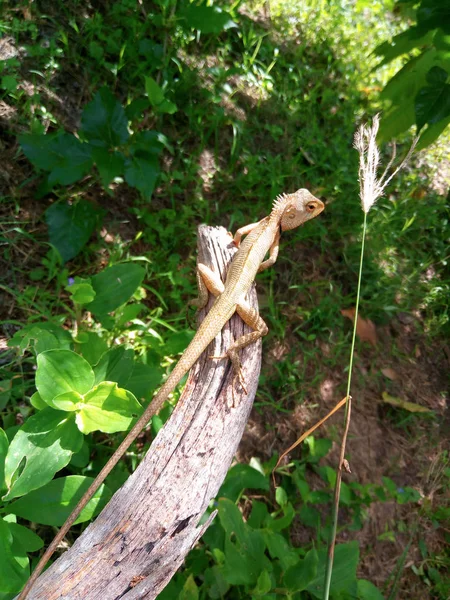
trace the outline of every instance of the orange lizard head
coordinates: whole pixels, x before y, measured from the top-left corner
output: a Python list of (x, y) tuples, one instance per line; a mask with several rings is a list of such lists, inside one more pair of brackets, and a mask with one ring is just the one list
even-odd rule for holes
[(281, 216), (280, 220), (280, 224), (282, 231), (293, 229), (301, 225), (307, 221), (314, 218), (325, 209), (323, 202), (315, 197), (306, 189), (300, 189), (291, 194), (285, 194), (278, 197), (274, 205), (274, 210), (280, 211)]

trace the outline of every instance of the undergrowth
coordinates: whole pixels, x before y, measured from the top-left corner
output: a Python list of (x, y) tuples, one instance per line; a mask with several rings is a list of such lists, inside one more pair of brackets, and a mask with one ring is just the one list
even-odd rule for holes
[[(83, 1), (7, 4), (1, 19), (1, 168), (4, 179), (1, 202), (3, 328), (7, 342), (0, 367), (2, 422), (1, 454), (6, 457), (1, 529), (15, 549), (2, 556), (11, 569), (0, 591), (7, 600), (19, 591), (30, 573), (29, 558), (52, 539), (52, 526), (59, 525), (118, 442), (111, 433), (125, 430), (153, 393), (193, 334), (185, 319), (185, 305), (195, 294), (195, 230), (201, 221), (234, 229), (264, 217), (277, 193), (306, 187), (327, 203), (322, 217), (282, 240), (278, 264), (258, 277), (260, 310), (270, 329), (253, 419), (256, 427), (262, 419), (271, 444), (253, 445), (232, 468), (218, 496), (219, 515), (161, 598), (321, 598), (334, 475), (336, 426), (329, 426), (324, 439), (309, 438), (299, 457), (280, 469), (281, 487), (276, 496), (269, 490), (269, 473), (292, 434), (345, 394), (345, 372), (351, 330), (340, 310), (354, 307), (361, 236), (357, 178), (358, 160), (351, 143), (358, 120), (382, 107), (378, 92), (403, 62), (400, 58), (376, 71), (373, 49), (404, 26), (383, 2), (234, 4), (218, 8), (163, 1), (152, 3), (120, 0), (105, 6)], [(355, 384), (360, 396), (354, 407), (420, 455), (404, 476), (400, 460), (383, 458), (383, 471), (343, 483), (343, 512), (338, 531), (333, 598), (447, 597), (445, 534), (436, 532), (449, 513), (443, 500), (450, 468), (440, 440), (433, 449), (426, 445), (430, 435), (444, 440), (438, 426), (447, 395), (440, 373), (444, 359), (443, 341), (449, 332), (448, 209), (445, 183), (435, 175), (446, 169), (444, 141), (415, 158), (373, 210), (367, 230), (365, 274), (361, 291), (361, 313), (378, 327), (378, 346), (357, 340)], [(89, 520), (126, 478), (148, 446), (148, 438), (111, 476), (81, 520)], [(34, 465), (27, 457), (31, 438), (51, 423), (67, 442), (62, 452), (56, 437)], [(114, 416), (88, 413), (103, 393), (106, 384), (120, 411)], [(375, 537), (365, 536), (375, 510), (397, 506)], [(400, 552), (413, 522), (413, 548), (406, 566)], [(176, 396), (151, 424), (154, 435), (170, 415)], [(63, 363), (73, 378), (56, 389), (53, 384)], [(56, 514), (46, 499), (60, 493), (67, 506)], [(406, 401), (426, 404), (427, 413), (412, 412)], [(384, 561), (372, 550), (380, 543), (388, 550)], [(399, 153), (409, 146), (407, 133), (399, 141)], [(77, 403), (80, 394), (91, 399), (81, 410)], [(354, 430), (354, 441), (371, 433)], [(382, 402), (385, 393), (399, 403)], [(354, 446), (355, 461), (365, 462)], [(246, 551), (251, 538), (255, 553)]]

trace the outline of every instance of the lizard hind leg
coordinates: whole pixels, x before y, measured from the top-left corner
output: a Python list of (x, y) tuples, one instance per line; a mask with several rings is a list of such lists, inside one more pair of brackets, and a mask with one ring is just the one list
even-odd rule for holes
[(189, 301), (186, 308), (188, 314), (189, 307), (194, 307), (198, 310), (200, 310), (206, 306), (209, 296), (209, 292), (216, 297), (220, 295), (224, 290), (224, 285), (218, 274), (217, 274), (204, 264), (198, 263), (196, 272), (198, 291), (198, 297)]
[(238, 351), (255, 342), (268, 333), (268, 328), (266, 324), (260, 316), (257, 310), (253, 309), (246, 301), (242, 301), (236, 306), (236, 311), (245, 323), (255, 331), (243, 335), (236, 339), (223, 356), (213, 357), (218, 359), (229, 358), (232, 364), (235, 375), (233, 383), (233, 404), (234, 402), (234, 390), (235, 386), (238, 381), (247, 395), (247, 390)]

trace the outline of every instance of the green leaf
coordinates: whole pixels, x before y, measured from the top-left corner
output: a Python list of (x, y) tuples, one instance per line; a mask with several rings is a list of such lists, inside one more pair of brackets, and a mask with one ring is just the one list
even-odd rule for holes
[(94, 368), (95, 378), (95, 386), (103, 381), (108, 381), (117, 382), (120, 387), (131, 389), (127, 385), (134, 366), (133, 358), (134, 354), (132, 350), (123, 346), (116, 346), (110, 349), (102, 355), (98, 363)]
[(126, 430), (129, 426), (136, 415), (141, 413), (141, 407), (132, 393), (126, 390), (119, 388), (115, 382), (102, 382), (85, 395), (83, 403), (77, 407), (76, 423), (81, 431), (85, 434), (98, 430), (107, 433), (113, 433)]
[(19, 347), (22, 353), (30, 347), (35, 351), (36, 355), (47, 350), (56, 349), (70, 349), (73, 344), (72, 337), (69, 332), (65, 330), (61, 327), (55, 324), (48, 322), (49, 323), (31, 324), (26, 326), (16, 333), (8, 342), (8, 347)]
[(357, 581), (358, 600), (384, 600), (384, 596), (382, 594), (374, 584), (367, 580), (362, 579)]
[(128, 123), (123, 106), (118, 101), (108, 88), (102, 87), (96, 94), (91, 102), (84, 108), (81, 120), (81, 130), (90, 143), (95, 146), (106, 147), (112, 147), (119, 146), (125, 143), (129, 139)]
[(268, 528), (273, 531), (280, 531), (289, 527), (295, 516), (295, 511), (291, 503), (289, 503), (283, 507), (283, 516), (280, 518), (270, 520), (267, 524)]
[(14, 594), (20, 591), (29, 576), (29, 571), (28, 558), (24, 561), (17, 556), (15, 556), (13, 535), (10, 529), (10, 524), (3, 519), (0, 519), (0, 562), (1, 566), (0, 589), (0, 594), (5, 594), (8, 599)]
[(15, 91), (17, 88), (18, 82), (16, 78), (10, 75), (6, 75), (1, 78), (1, 82), (0, 87), (8, 92)]
[(391, 41), (387, 41), (378, 46), (373, 53), (383, 59), (375, 68), (377, 69), (403, 54), (408, 53), (415, 48), (425, 46), (432, 43), (435, 33), (434, 31), (430, 31), (425, 34), (416, 27), (410, 27), (409, 29), (393, 37)]
[(66, 286), (66, 291), (68, 291), (71, 296), (72, 302), (82, 305), (87, 304), (93, 301), (95, 297), (95, 292), (90, 284), (91, 283), (74, 283), (74, 284)]
[(164, 347), (164, 355), (170, 355), (177, 354), (183, 352), (194, 337), (194, 333), (190, 330), (184, 330), (170, 333), (166, 340)]
[(182, 590), (178, 596), (178, 600), (198, 600), (199, 596), (199, 592), (197, 584), (196, 585), (194, 577), (191, 573), (185, 582)]
[(37, 360), (36, 386), (42, 399), (50, 405), (53, 398), (65, 392), (75, 391), (82, 395), (87, 393), (91, 389), (94, 384), (95, 378), (93, 370), (87, 361), (76, 353), (69, 350), (51, 350), (40, 354)]
[(48, 407), (47, 403), (42, 399), (38, 392), (36, 392), (31, 396), (30, 401), (31, 405), (37, 410), (43, 410), (43, 409)]
[(433, 67), (427, 74), (428, 85), (419, 90), (415, 98), (415, 109), (416, 121), (418, 130), (422, 129), (425, 124), (434, 124), (450, 116), (450, 84), (445, 83), (448, 76), (447, 72), (439, 67)]
[(220, 498), (218, 502), (218, 511), (220, 522), (229, 537), (234, 533), (237, 539), (242, 543), (245, 539), (246, 535), (245, 531), (245, 527), (241, 513), (238, 507), (231, 501), (225, 498)]
[(59, 202), (52, 205), (46, 210), (45, 216), (48, 227), (50, 241), (58, 250), (64, 262), (73, 258), (78, 254), (88, 241), (98, 224), (102, 213), (90, 202), (84, 200), (81, 200), (71, 205), (65, 202)]
[(162, 368), (139, 363), (135, 363), (130, 377), (125, 387), (129, 390), (139, 399), (150, 399), (152, 396), (156, 388), (160, 385), (163, 372)]
[(292, 592), (298, 592), (306, 589), (307, 587), (316, 578), (319, 560), (317, 552), (315, 548), (313, 548), (306, 554), (305, 558), (301, 560), (295, 565), (288, 568), (284, 575), (283, 580), (284, 585)]
[(164, 100), (164, 93), (162, 89), (154, 79), (150, 76), (145, 76), (145, 89), (150, 102), (154, 106), (161, 104)]
[(79, 141), (74, 135), (63, 132), (53, 134), (42, 135), (30, 134), (24, 134), (18, 137), (20, 144), (25, 155), (35, 167), (49, 172), (49, 184), (56, 184), (69, 185), (77, 181), (89, 171), (92, 165), (91, 146)]
[(190, 4), (185, 10), (183, 14), (188, 26), (198, 30), (205, 34), (218, 34), (227, 29), (237, 26), (229, 13), (216, 6), (211, 6)]
[(58, 395), (52, 399), (51, 404), (53, 408), (64, 411), (71, 412), (81, 409), (81, 405), (84, 399), (80, 394), (74, 391), (69, 391)]
[(279, 559), (281, 567), (284, 571), (293, 566), (299, 563), (299, 558), (295, 550), (290, 546), (285, 538), (281, 534), (273, 532), (269, 530), (265, 530), (263, 534), (270, 555), (272, 559)]
[(123, 176), (125, 165), (125, 156), (120, 151), (110, 151), (109, 149), (101, 147), (94, 147), (92, 153), (93, 159), (98, 170), (103, 187), (106, 189), (113, 179)]
[(73, 453), (79, 451), (82, 445), (83, 437), (75, 424), (73, 416), (50, 408), (46, 408), (27, 419), (24, 425), (17, 432), (10, 445), (5, 464), (5, 477), (9, 492), (3, 499), (8, 500), (25, 494), (44, 485), (53, 478), (54, 474), (68, 464)]
[(87, 309), (97, 315), (104, 315), (116, 309), (127, 301), (134, 293), (143, 281), (145, 274), (145, 269), (133, 262), (128, 262), (115, 265), (107, 268), (91, 278), (91, 282), (96, 294), (94, 301), (86, 306)]
[(450, 116), (432, 125), (428, 125), (422, 132), (418, 143), (416, 147), (416, 151), (420, 151), (434, 142), (448, 126), (450, 123)]
[(408, 61), (398, 73), (390, 80), (381, 93), (380, 98), (389, 100), (394, 104), (398, 106), (406, 102), (412, 104), (417, 93), (426, 83), (426, 75), (433, 65), (436, 58), (436, 49), (428, 49), (419, 56)]
[(19, 524), (10, 522), (9, 527), (14, 539), (20, 544), (25, 552), (34, 552), (38, 550), (43, 547), (44, 541), (35, 533), (30, 529)]
[(255, 587), (251, 593), (257, 597), (266, 596), (270, 591), (272, 587), (272, 583), (271, 580), (270, 575), (267, 570), (263, 570), (260, 574), (258, 578), (257, 583)]
[(417, 11), (417, 18), (418, 26), (423, 30), (442, 28), (445, 33), (450, 33), (450, 5), (447, 0), (422, 0)]
[[(93, 478), (81, 476), (67, 476), (52, 481), (7, 506), (9, 512), (25, 519), (45, 525), (61, 526), (65, 521), (94, 480)], [(74, 523), (81, 523), (89, 520), (103, 508), (111, 497), (111, 492), (102, 484)]]
[(228, 471), (225, 481), (219, 491), (218, 496), (227, 498), (235, 502), (244, 489), (260, 489), (268, 491), (270, 487), (269, 479), (253, 468), (248, 465), (242, 464), (236, 464)]
[(155, 188), (157, 178), (160, 172), (158, 159), (153, 157), (143, 158), (136, 156), (132, 156), (126, 160), (125, 167), (125, 181), (131, 186), (139, 190), (145, 198), (150, 198)]
[(177, 110), (177, 106), (173, 103), (168, 100), (164, 97), (164, 92), (158, 84), (152, 77), (148, 76), (149, 77), (145, 77), (145, 87), (148, 98), (151, 104), (156, 110), (158, 112), (163, 113), (174, 114)]
[[(354, 541), (347, 544), (336, 544), (330, 590), (332, 595), (349, 589), (356, 581), (356, 571), (359, 559), (359, 551), (358, 542)], [(307, 586), (307, 590), (318, 599), (322, 600), (324, 589), (324, 580), (327, 561), (327, 550), (323, 549), (318, 552), (318, 563), (317, 574), (313, 581)]]
[[(106, 340), (98, 334), (89, 330), (88, 332), (82, 332), (86, 334), (86, 339), (82, 341), (78, 340), (79, 344), (79, 351), (83, 358), (88, 361), (90, 365), (94, 365), (99, 362), (100, 359), (108, 349), (108, 344)], [(105, 378), (101, 380), (116, 381), (113, 379)]]
[(6, 434), (4, 430), (0, 427), (0, 492), (6, 489), (5, 474), (5, 462), (9, 446), (9, 442)]

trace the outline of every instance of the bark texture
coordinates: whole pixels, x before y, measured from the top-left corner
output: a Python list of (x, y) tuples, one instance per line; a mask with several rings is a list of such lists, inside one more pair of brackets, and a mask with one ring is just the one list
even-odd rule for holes
[[(197, 524), (221, 486), (243, 433), (256, 392), (261, 362), (261, 340), (240, 352), (248, 396), (238, 384), (233, 385), (234, 376), (229, 360), (210, 360), (210, 356), (222, 356), (233, 340), (250, 330), (235, 314), (190, 372), (184, 391), (170, 419), (156, 437), (142, 463), (95, 520), (71, 547), (38, 580), (28, 598), (36, 600), (72, 600), (153, 599), (164, 588), (182, 563), (186, 555), (214, 518), (214, 512), (200, 528)], [(221, 274), (223, 281), (227, 266), (236, 250), (226, 229), (200, 226), (198, 239), (199, 260)], [(247, 298), (253, 307), (258, 307), (254, 288)], [(207, 311), (214, 301), (210, 298)]]

